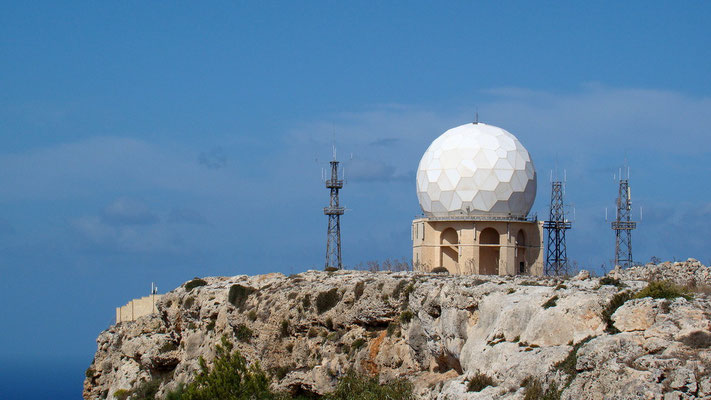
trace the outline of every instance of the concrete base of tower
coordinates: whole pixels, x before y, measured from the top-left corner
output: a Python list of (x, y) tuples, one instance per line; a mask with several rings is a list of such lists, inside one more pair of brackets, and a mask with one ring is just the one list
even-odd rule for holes
[(413, 220), (412, 227), (413, 253), (413, 263), (415, 271), (428, 272), (439, 267), (445, 268), (452, 274), (519, 275), (543, 275), (544, 269), (543, 222), (514, 219), (487, 220), (483, 219), (459, 219), (421, 218)]

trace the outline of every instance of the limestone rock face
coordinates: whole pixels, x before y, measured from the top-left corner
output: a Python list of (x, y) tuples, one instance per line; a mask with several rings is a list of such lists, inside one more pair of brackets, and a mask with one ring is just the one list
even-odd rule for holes
[[(638, 279), (669, 275), (665, 267), (690, 276), (677, 276), (675, 281), (704, 285), (707, 268), (692, 260), (677, 267), (670, 263), (612, 272), (626, 287), (602, 285), (588, 274), (571, 279), (489, 276), (452, 276), (406, 272), (310, 271), (288, 277), (281, 274), (204, 278), (207, 284), (187, 291), (184, 285), (164, 295), (157, 306), (159, 313), (112, 326), (97, 337), (97, 350), (84, 384), (84, 399), (113, 399), (117, 389), (132, 389), (149, 380), (160, 382), (158, 399), (174, 388), (193, 379), (201, 356), (210, 364), (221, 337), (225, 334), (249, 361), (258, 361), (271, 374), (275, 390), (321, 394), (333, 390), (339, 377), (351, 369), (380, 376), (381, 382), (403, 377), (412, 381), (419, 399), (524, 399), (524, 381), (538, 380), (543, 387), (561, 390), (563, 399), (678, 399), (711, 398), (711, 300), (699, 292), (692, 300), (636, 299), (627, 301), (606, 320), (603, 314), (614, 295), (622, 290), (638, 291), (647, 284)], [(479, 373), (489, 376), (497, 383), (478, 392), (468, 392), (468, 380)]]

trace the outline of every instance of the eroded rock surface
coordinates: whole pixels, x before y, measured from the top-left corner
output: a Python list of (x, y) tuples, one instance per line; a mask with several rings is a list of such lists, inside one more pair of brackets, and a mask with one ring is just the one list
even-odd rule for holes
[[(204, 278), (208, 284), (186, 291), (184, 285), (165, 295), (158, 304), (158, 314), (115, 325), (98, 335), (97, 351), (84, 385), (85, 399), (111, 399), (118, 389), (133, 389), (143, 381), (160, 380), (159, 398), (182, 382), (189, 382), (198, 368), (198, 357), (213, 360), (215, 346), (225, 334), (249, 361), (258, 360), (273, 376), (274, 389), (322, 394), (333, 389), (339, 377), (351, 368), (378, 376), (384, 381), (404, 376), (413, 382), (419, 399), (524, 399), (523, 381), (528, 377), (562, 391), (562, 399), (686, 399), (711, 397), (711, 303), (705, 294), (696, 294), (692, 300), (634, 299), (619, 307), (609, 319), (615, 327), (608, 327), (603, 313), (613, 297), (621, 291), (636, 291), (647, 285), (642, 279), (671, 275), (663, 268), (672, 268), (691, 277), (676, 277), (676, 282), (706, 284), (709, 269), (692, 259), (687, 263), (667, 263), (611, 273), (626, 286), (600, 285), (598, 279), (585, 274), (566, 281), (549, 278), (481, 276), (452, 276), (406, 272), (339, 271), (330, 273), (311, 271), (288, 277), (281, 274)], [(467, 381), (478, 372), (493, 378), (496, 384), (478, 392), (467, 392)], [(228, 298), (232, 285), (240, 285), (239, 295), (230, 303)]]

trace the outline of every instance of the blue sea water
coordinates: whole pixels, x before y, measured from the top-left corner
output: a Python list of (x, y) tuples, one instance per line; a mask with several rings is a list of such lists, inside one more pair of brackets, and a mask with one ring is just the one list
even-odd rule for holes
[(23, 399), (62, 400), (66, 399), (77, 400), (82, 398), (83, 381), (85, 377), (85, 371), (92, 361), (81, 358), (72, 359), (66, 358), (10, 358), (0, 357), (0, 399), (7, 400)]

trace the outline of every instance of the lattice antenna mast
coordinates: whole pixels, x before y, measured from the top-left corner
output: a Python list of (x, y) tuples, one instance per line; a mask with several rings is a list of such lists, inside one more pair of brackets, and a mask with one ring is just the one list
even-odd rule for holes
[(345, 209), (340, 206), (339, 197), (339, 190), (343, 187), (344, 181), (338, 178), (338, 173), (339, 163), (336, 159), (336, 151), (334, 145), (333, 152), (333, 159), (330, 163), (331, 171), (330, 179), (325, 179), (325, 185), (330, 191), (330, 199), (329, 206), (324, 208), (324, 214), (328, 216), (327, 244), (326, 251), (325, 268), (335, 268), (342, 269), (341, 246), (340, 221), (340, 216), (344, 214)]
[(631, 231), (635, 229), (637, 223), (631, 220), (631, 190), (629, 184), (629, 168), (626, 179), (622, 177), (622, 171), (620, 171), (619, 188), (617, 203), (617, 212), (615, 221), (611, 222), (611, 227), (615, 232), (616, 239), (615, 250), (615, 266), (626, 268), (633, 265), (632, 250)]
[(566, 230), (571, 229), (572, 223), (565, 218), (564, 199), (564, 182), (557, 180), (553, 181), (552, 174), (551, 177), (552, 190), (550, 208), (549, 220), (544, 221), (544, 227), (547, 231), (547, 241), (545, 271), (545, 275), (561, 275), (568, 272), (568, 264), (566, 240)]

